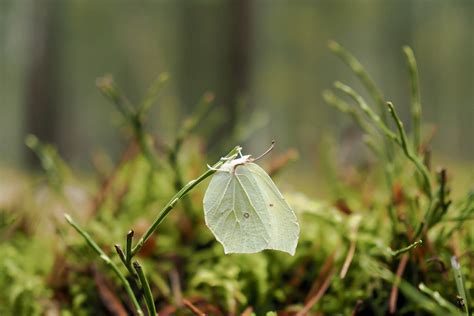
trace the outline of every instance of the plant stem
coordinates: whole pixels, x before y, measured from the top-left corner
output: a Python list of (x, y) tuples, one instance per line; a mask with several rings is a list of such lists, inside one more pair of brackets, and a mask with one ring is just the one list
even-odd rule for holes
[[(214, 99), (214, 94), (207, 92), (204, 95), (196, 106), (196, 111), (189, 118), (185, 119), (173, 145), (170, 149), (168, 155), (168, 160), (175, 175), (175, 189), (178, 190), (183, 187), (184, 183), (183, 182), (182, 172), (178, 162), (178, 157), (183, 143), (192, 131), (202, 122)], [(189, 216), (195, 216), (191, 201), (187, 195), (182, 200), (184, 208)]]
[(390, 254), (394, 257), (395, 257), (401, 254), (409, 251), (412, 249), (417, 248), (422, 246), (423, 242), (421, 239), (417, 241), (406, 247), (394, 251), (390, 249), (389, 250)]
[(143, 128), (144, 116), (147, 112), (149, 108), (156, 98), (156, 95), (159, 89), (167, 79), (167, 75), (160, 75), (156, 81), (152, 84), (147, 97), (140, 108), (134, 108), (122, 93), (117, 89), (111, 76), (105, 76), (97, 80), (97, 85), (99, 89), (105, 96), (109, 98), (119, 111), (132, 129), (135, 137), (142, 153), (149, 162), (151, 166), (155, 169), (159, 166), (159, 163), (152, 148), (147, 140), (147, 136)]
[(163, 86), (168, 80), (169, 78), (169, 74), (165, 72), (166, 73), (161, 73), (152, 83), (150, 86), (142, 103), (138, 110), (138, 112), (140, 119), (143, 119), (149, 111), (151, 107), (156, 100), (159, 92)]
[(431, 201), (432, 195), (429, 172), (421, 160), (415, 155), (412, 152), (407, 141), (407, 137), (401, 121), (392, 103), (388, 102), (389, 113), (391, 114), (399, 132), (399, 136), (389, 129), (388, 127), (380, 118), (367, 104), (363, 98), (354, 90), (350, 87), (340, 82), (335, 82), (334, 86), (352, 98), (376, 125), (388, 138), (396, 142), (403, 150), (408, 159), (413, 162), (415, 166), (421, 174), (424, 182), (423, 189)]
[[(136, 278), (137, 276), (135, 271), (132, 267), (131, 261), (132, 257), (131, 252), (132, 240), (134, 232), (133, 230), (130, 230), (127, 235), (126, 249), (125, 253), (122, 248), (118, 244), (114, 245), (115, 248), (122, 262), (129, 272), (132, 277)], [(136, 285), (135, 283), (135, 279), (131, 282), (135, 284), (132, 285)]]
[(348, 86), (338, 81), (333, 84), (337, 89), (343, 92), (353, 99), (358, 104), (361, 109), (375, 124), (388, 138), (397, 142), (399, 141), (396, 134), (390, 130), (377, 113), (376, 113), (370, 108), (366, 102), (355, 90)]
[(421, 140), (421, 114), (422, 110), (421, 105), (421, 99), (419, 85), (419, 76), (416, 61), (413, 50), (410, 47), (406, 46), (403, 49), (408, 65), (410, 77), (411, 103), (411, 109), (413, 125), (413, 144), (416, 151), (419, 152), (420, 148)]
[(85, 231), (71, 218), (69, 214), (64, 214), (65, 217), (69, 224), (85, 239), (87, 243), (100, 257), (108, 266), (110, 266), (116, 275), (120, 280), (131, 300), (133, 304), (138, 315), (143, 316), (143, 312), (133, 291), (130, 284), (114, 262), (110, 258), (97, 244), (86, 231)]
[(124, 118), (128, 120), (134, 112), (133, 108), (127, 100), (120, 92), (116, 87), (114, 83), (113, 77), (110, 75), (106, 75), (102, 77), (97, 79), (96, 84), (99, 89), (105, 96), (111, 100), (113, 104), (117, 107), (118, 111), (122, 114)]
[(125, 257), (127, 265), (130, 265), (132, 257), (131, 251), (132, 247), (132, 243), (134, 234), (134, 231), (133, 230), (129, 230), (129, 231), (127, 234), (126, 246), (126, 250)]
[(451, 313), (453, 313), (450, 315), (459, 314), (457, 308), (452, 304), (444, 298), (442, 297), (438, 291), (434, 291), (426, 286), (424, 283), (420, 283), (418, 287), (419, 287), (420, 291), (428, 295), (432, 298), (437, 302), (439, 306), (441, 306), (446, 309)]
[(399, 141), (397, 142), (402, 148), (404, 152), (408, 159), (412, 161), (415, 166), (421, 174), (423, 178), (423, 189), (431, 201), (432, 198), (432, 191), (431, 187), (429, 171), (417, 155), (412, 152), (407, 141), (407, 137), (402, 123), (392, 103), (388, 101), (387, 105), (399, 132)]
[[(330, 41), (328, 45), (331, 51), (339, 57), (353, 71), (365, 87), (375, 102), (381, 116), (381, 121), (386, 126), (388, 121), (385, 108), (385, 100), (382, 92), (375, 83), (375, 82), (359, 61), (347, 50), (335, 41)], [(386, 175), (388, 189), (392, 191), (393, 183), (393, 171), (392, 169), (394, 153), (394, 149), (392, 143), (383, 137), (384, 152), (387, 163), (387, 167), (383, 169)]]
[[(159, 225), (174, 207), (178, 201), (196, 186), (210, 176), (215, 173), (217, 168), (218, 168), (225, 162), (222, 158), (220, 161), (213, 165), (211, 169), (207, 170), (207, 171), (197, 178), (189, 182), (176, 193), (171, 199), (163, 208), (155, 219), (151, 225), (133, 248), (131, 252), (132, 257), (137, 254), (151, 235), (152, 235)], [(224, 158), (227, 159), (231, 159), (235, 158), (241, 149), (241, 146), (237, 146), (227, 154)]]
[(457, 290), (463, 301), (464, 308), (465, 312), (466, 315), (470, 315), (469, 312), (470, 299), (468, 290), (466, 290), (463, 275), (461, 269), (461, 267), (456, 257), (457, 256), (452, 256), (451, 259), (451, 265), (453, 269), (454, 276)]
[(369, 93), (375, 101), (379, 109), (380, 114), (382, 119), (382, 122), (387, 123), (387, 117), (385, 111), (385, 103), (383, 95), (381, 91), (377, 86), (374, 81), (364, 68), (360, 62), (350, 53), (343, 47), (335, 41), (330, 41), (328, 45), (331, 51), (334, 53), (344, 61), (359, 78)]
[[(136, 278), (137, 276), (135, 272), (132, 267), (132, 265), (128, 263), (124, 252), (120, 245), (116, 244), (115, 243), (114, 247), (120, 259), (124, 265), (127, 269), (129, 273), (132, 277)], [(136, 287), (135, 279), (133, 279), (129, 281), (132, 283), (132, 287)]]
[(157, 169), (160, 164), (154, 152), (154, 150), (149, 141), (143, 127), (143, 122), (139, 114), (134, 114), (134, 116), (130, 119), (130, 123), (133, 129), (135, 137), (142, 153), (153, 169)]
[(323, 91), (323, 97), (326, 103), (335, 107), (342, 112), (350, 115), (355, 123), (367, 134), (372, 134), (372, 129), (370, 125), (366, 123), (360, 114), (360, 112), (355, 110), (355, 109), (342, 100), (338, 98), (330, 91)]
[(125, 255), (123, 251), (123, 250), (119, 244), (115, 244), (114, 247), (115, 248), (118, 255), (122, 262), (126, 265), (126, 260)]
[(153, 316), (157, 315), (154, 301), (152, 292), (150, 286), (142, 268), (138, 261), (133, 262), (133, 266), (137, 273), (144, 292), (145, 300), (149, 316), (153, 315)]

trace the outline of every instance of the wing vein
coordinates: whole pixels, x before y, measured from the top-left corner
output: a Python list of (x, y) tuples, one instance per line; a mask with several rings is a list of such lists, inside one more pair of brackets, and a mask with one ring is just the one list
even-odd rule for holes
[[(247, 176), (242, 174), (241, 175), (237, 175), (236, 173), (236, 176), (237, 180), (245, 194), (246, 197), (254, 211), (257, 215), (258, 218), (262, 224), (269, 237), (271, 236), (271, 231), (269, 232), (265, 224), (265, 223), (260, 216), (260, 215), (256, 208), (252, 202), (248, 193), (239, 178), (239, 176)], [(267, 241), (266, 237), (265, 240)]]
[(220, 198), (218, 202), (214, 206), (210, 207), (210, 211), (212, 211), (219, 208), (222, 204), (225, 194), (227, 191), (231, 182), (232, 178), (231, 176), (229, 179), (229, 180), (226, 185), (225, 190), (224, 188), (223, 193)]

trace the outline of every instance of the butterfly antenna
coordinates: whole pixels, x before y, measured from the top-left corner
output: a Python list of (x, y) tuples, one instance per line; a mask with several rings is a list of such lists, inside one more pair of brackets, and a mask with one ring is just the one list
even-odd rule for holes
[(255, 161), (256, 161), (262, 158), (270, 152), (272, 151), (275, 146), (275, 140), (272, 140), (271, 146), (262, 154), (261, 155), (254, 159), (252, 160)]

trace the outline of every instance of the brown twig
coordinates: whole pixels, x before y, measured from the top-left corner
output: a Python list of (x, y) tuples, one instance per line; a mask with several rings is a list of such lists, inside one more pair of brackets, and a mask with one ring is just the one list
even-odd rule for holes
[(270, 165), (268, 168), (268, 174), (272, 177), (279, 173), (282, 170), (290, 163), (298, 159), (298, 152), (295, 148), (290, 148), (284, 153), (272, 160)]
[(307, 314), (312, 307), (320, 300), (330, 286), (332, 278), (336, 271), (336, 270), (337, 269), (333, 268), (332, 269), (326, 276), (322, 284), (319, 288), (315, 295), (310, 298), (306, 303), (303, 309), (296, 314), (296, 316), (302, 316), (307, 315)]
[(208, 315), (219, 316), (223, 316), (224, 314), (217, 306), (212, 304), (208, 302), (202, 297), (196, 296), (192, 296), (194, 297), (187, 297), (186, 300), (195, 306), (199, 306), (199, 310), (203, 312), (204, 314)]
[(206, 315), (206, 314), (197, 307), (191, 302), (188, 300), (183, 298), (182, 301), (182, 303), (192, 311), (195, 315), (201, 315), (199, 316)]
[(97, 270), (93, 265), (92, 270), (93, 274), (94, 282), (98, 290), (99, 296), (105, 308), (109, 311), (111, 315), (124, 316), (128, 315), (127, 312), (121, 302), (116, 296), (114, 292), (110, 287), (107, 281)]
[(177, 305), (179, 306), (183, 303), (181, 285), (179, 275), (177, 269), (172, 269), (169, 274), (172, 291), (174, 299)]
[(347, 273), (354, 256), (356, 248), (356, 241), (354, 240), (352, 240), (350, 244), (350, 247), (347, 255), (341, 270), (340, 273), (340, 278), (343, 279), (344, 279)]
[(400, 282), (405, 269), (409, 258), (409, 254), (405, 253), (402, 257), (397, 268), (396, 274), (396, 278), (392, 286), (391, 292), (389, 300), (389, 313), (393, 315), (396, 311), (398, 295), (398, 286)]
[(253, 308), (254, 307), (250, 306), (248, 307), (242, 312), (241, 316), (250, 316), (252, 315), (254, 311), (253, 312)]

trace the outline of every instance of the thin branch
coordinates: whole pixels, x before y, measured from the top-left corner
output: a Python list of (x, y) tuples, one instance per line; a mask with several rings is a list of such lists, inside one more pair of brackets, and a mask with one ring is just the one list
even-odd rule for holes
[(377, 86), (374, 81), (362, 65), (352, 54), (339, 44), (333, 40), (328, 43), (330, 50), (343, 60), (359, 78), (369, 93), (376, 103), (378, 107), (382, 120), (382, 122), (387, 123), (387, 118), (385, 110), (385, 101), (383, 95), (381, 91)]
[(342, 268), (340, 272), (340, 278), (343, 279), (344, 279), (347, 273), (354, 256), (356, 248), (356, 241), (354, 240), (352, 241), (351, 241), (349, 250), (345, 260)]
[(332, 269), (326, 277), (323, 283), (315, 295), (308, 300), (303, 309), (295, 315), (300, 316), (307, 315), (310, 310), (314, 305), (318, 303), (329, 287), (331, 283), (332, 278), (335, 273), (335, 269)]
[(127, 236), (126, 252), (124, 252), (120, 245), (116, 244), (114, 246), (117, 253), (122, 262), (127, 269), (130, 275), (135, 278), (135, 279), (132, 280), (132, 284), (136, 286), (135, 280), (138, 277), (135, 270), (133, 268), (131, 262), (131, 245), (133, 234), (133, 230), (130, 230)]
[(326, 102), (330, 105), (336, 107), (338, 110), (351, 116), (353, 120), (362, 130), (368, 134), (372, 134), (372, 127), (368, 124), (367, 124), (358, 111), (357, 111), (351, 106), (339, 98), (335, 96), (332, 91), (327, 90), (323, 92), (323, 97)]
[[(210, 176), (214, 174), (219, 167), (225, 162), (222, 158), (220, 161), (215, 164), (209, 169), (199, 177), (187, 183), (181, 190), (176, 193), (160, 212), (151, 225), (137, 243), (132, 249), (131, 254), (133, 256), (137, 254), (151, 235), (152, 235), (159, 225), (174, 207), (178, 201), (196, 186)], [(224, 158), (227, 159), (232, 159), (236, 157), (241, 148), (240, 146), (237, 146), (227, 154)]]
[(97, 244), (86, 231), (85, 231), (73, 220), (69, 214), (64, 214), (65, 217), (69, 224), (84, 238), (86, 242), (99, 256), (108, 266), (110, 266), (116, 275), (120, 280), (131, 300), (133, 304), (138, 315), (143, 316), (143, 312), (133, 291), (130, 284), (114, 262), (110, 258)]
[(423, 245), (423, 241), (421, 239), (413, 243), (408, 246), (394, 251), (389, 248), (389, 253), (394, 257), (396, 257), (401, 254), (409, 251), (412, 249), (420, 247)]
[(410, 77), (411, 103), (411, 110), (413, 126), (413, 142), (415, 150), (418, 152), (420, 151), (421, 137), (421, 115), (422, 111), (421, 104), (421, 100), (419, 84), (419, 77), (417, 65), (413, 50), (410, 47), (406, 46), (403, 49), (407, 61)]
[(394, 314), (396, 311), (398, 295), (398, 287), (407, 264), (409, 258), (409, 254), (404, 254), (401, 259), (397, 268), (396, 275), (396, 277), (392, 285), (392, 287), (389, 302), (389, 310), (390, 314)]
[(451, 266), (453, 270), (456, 286), (457, 290), (463, 301), (464, 308), (465, 312), (466, 315), (470, 315), (469, 310), (469, 306), (471, 302), (470, 303), (469, 291), (467, 290), (466, 289), (463, 276), (461, 269), (461, 267), (456, 256), (452, 256), (451, 259)]
[(337, 89), (343, 92), (353, 99), (357, 103), (361, 109), (384, 134), (390, 139), (396, 142), (399, 141), (396, 134), (387, 127), (387, 126), (377, 113), (369, 107), (365, 100), (352, 88), (338, 81), (333, 84)]
[(423, 178), (423, 189), (431, 201), (432, 197), (432, 191), (429, 172), (424, 164), (417, 155), (412, 152), (407, 141), (407, 136), (403, 124), (400, 119), (392, 103), (388, 101), (387, 105), (390, 113), (395, 123), (399, 132), (399, 141), (397, 142), (402, 148), (404, 152), (408, 159), (412, 161), (415, 166), (421, 174)]
[(161, 73), (152, 83), (149, 88), (143, 101), (138, 111), (140, 118), (143, 119), (149, 111), (151, 107), (156, 100), (159, 92), (163, 86), (168, 80), (169, 78), (169, 74), (165, 72), (166, 73)]
[(458, 314), (458, 309), (452, 304), (444, 298), (441, 295), (438, 291), (434, 291), (426, 286), (424, 283), (420, 283), (418, 287), (420, 291), (430, 296), (433, 300), (437, 302), (437, 304), (443, 307), (448, 310), (451, 314), (452, 315)]
[[(159, 162), (154, 152), (154, 150), (149, 140), (149, 136), (145, 133), (143, 125), (144, 119), (143, 113), (149, 109), (150, 104), (145, 101), (141, 108), (135, 109), (122, 93), (117, 88), (111, 76), (105, 76), (97, 80), (97, 86), (102, 93), (115, 105), (133, 131), (135, 137), (142, 153), (148, 161), (151, 166), (155, 169), (159, 167)], [(156, 96), (152, 95), (150, 98), (154, 100)], [(160, 80), (159, 76), (158, 80)]]
[(133, 240), (134, 232), (133, 230), (129, 230), (128, 234), (127, 232), (126, 247), (126, 251), (125, 256), (127, 265), (130, 265), (132, 257), (132, 244)]
[(182, 303), (192, 311), (195, 315), (201, 315), (199, 316), (207, 315), (197, 307), (190, 301), (186, 299), (182, 299)]
[(142, 286), (142, 288), (144, 292), (145, 300), (149, 316), (153, 315), (153, 316), (157, 315), (154, 301), (152, 292), (150, 286), (142, 268), (138, 261), (133, 262), (133, 266), (138, 275), (138, 277)]
[[(185, 140), (194, 129), (201, 124), (211, 106), (214, 99), (214, 94), (207, 92), (203, 96), (197, 105), (195, 113), (183, 121), (182, 127), (179, 131), (174, 143), (169, 150), (168, 155), (168, 160), (175, 175), (175, 182), (174, 180), (175, 189), (178, 190), (183, 187), (184, 183), (181, 169), (178, 162), (178, 158), (182, 145)], [(188, 196), (185, 196), (182, 201), (184, 208), (189, 216), (194, 216), (193, 206)]]

